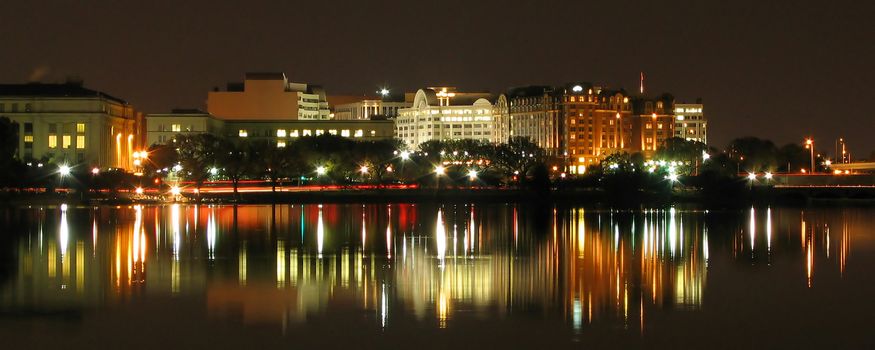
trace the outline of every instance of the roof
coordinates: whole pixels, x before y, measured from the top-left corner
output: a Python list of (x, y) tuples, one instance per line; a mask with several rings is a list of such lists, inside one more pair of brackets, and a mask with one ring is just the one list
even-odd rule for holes
[(57, 84), (35, 83), (29, 83), (25, 84), (0, 84), (0, 97), (12, 96), (21, 97), (56, 97), (79, 98), (101, 98), (115, 101), (122, 104), (127, 104), (127, 101), (102, 92), (82, 87), (81, 85), (69, 83)]
[(285, 74), (281, 72), (249, 72), (245, 73), (245, 80), (285, 80)]

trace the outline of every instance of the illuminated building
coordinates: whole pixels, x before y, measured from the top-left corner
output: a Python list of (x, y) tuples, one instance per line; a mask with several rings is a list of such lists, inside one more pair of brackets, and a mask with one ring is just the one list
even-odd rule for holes
[(561, 115), (561, 99), (556, 96), (552, 87), (546, 86), (529, 86), (510, 89), (506, 94), (508, 102), (507, 135), (525, 137), (540, 147), (546, 150), (549, 155), (557, 156), (562, 154), (563, 148), (562, 137), (564, 128), (563, 119)]
[(133, 165), (132, 153), (140, 148), (143, 123), (143, 118), (128, 102), (104, 93), (83, 87), (80, 81), (58, 84), (37, 83), (0, 85), (0, 116), (6, 117), (19, 125), (18, 159), (28, 162), (45, 157), (56, 163), (81, 164), (91, 167), (132, 169)]
[(668, 139), (674, 137), (675, 133), (674, 129), (676, 118), (675, 113), (675, 101), (673, 96), (669, 94), (664, 94), (654, 99), (641, 97), (634, 99), (633, 104), (634, 122), (632, 131), (634, 135), (632, 139), (634, 149), (642, 152), (646, 159), (651, 158), (659, 148)]
[(632, 108), (628, 94), (623, 90), (609, 90), (587, 83), (578, 83), (566, 85), (556, 92), (561, 96), (559, 101), (562, 115), (564, 119), (564, 128), (563, 132), (564, 146), (563, 154), (570, 172), (579, 174), (584, 173), (587, 166), (597, 164), (605, 157), (615, 153), (630, 152), (634, 151), (632, 132), (633, 127)]
[(230, 138), (245, 138), (255, 140), (266, 140), (274, 142), (279, 147), (283, 147), (288, 142), (300, 137), (328, 134), (363, 140), (374, 140), (391, 139), (394, 135), (394, 123), (389, 120), (275, 120), (271, 119), (261, 120), (249, 119), (221, 120), (207, 113), (192, 111), (175, 111), (178, 113), (160, 114), (150, 114), (146, 116), (148, 127), (148, 144), (165, 143), (172, 141), (176, 134), (188, 134), (209, 133)]
[(331, 118), (325, 92), (321, 87), (304, 83), (289, 82), (284, 73), (247, 73), (243, 83), (228, 83), (225, 91), (216, 90), (209, 92), (207, 102), (207, 112), (219, 119), (228, 120), (238, 120), (242, 119), (257, 120), (326, 120)]
[(685, 139), (689, 141), (695, 141), (707, 144), (707, 120), (704, 115), (703, 109), (703, 105), (700, 100), (695, 104), (676, 104), (674, 109), (676, 117), (674, 132), (674, 136)]
[(382, 119), (392, 119), (396, 117), (401, 109), (410, 108), (413, 104), (413, 94), (405, 94), (396, 96), (388, 95), (380, 99), (376, 98), (366, 98), (356, 101), (332, 106), (335, 120), (359, 120)]
[(466, 139), (490, 142), (499, 142), (505, 139), (498, 129), (505, 115), (507, 103), (503, 95), (496, 99), (490, 93), (464, 93), (456, 92), (454, 88), (428, 88), (418, 90), (410, 108), (401, 109), (398, 116), (395, 120), (396, 137), (403, 141), (409, 148), (417, 148), (419, 144), (432, 140), (457, 140)]

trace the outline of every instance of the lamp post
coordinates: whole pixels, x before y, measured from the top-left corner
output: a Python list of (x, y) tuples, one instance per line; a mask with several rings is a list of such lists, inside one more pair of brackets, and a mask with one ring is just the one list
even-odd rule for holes
[(814, 173), (815, 169), (814, 168), (814, 142), (812, 138), (808, 138), (805, 142), (806, 146), (810, 151), (810, 173)]

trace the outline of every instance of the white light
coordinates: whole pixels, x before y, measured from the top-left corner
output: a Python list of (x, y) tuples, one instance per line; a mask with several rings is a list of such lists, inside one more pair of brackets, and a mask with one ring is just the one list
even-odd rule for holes
[(576, 85), (572, 87), (572, 91), (575, 92), (581, 92), (583, 90), (582, 86), (578, 85)]
[(380, 94), (383, 96), (385, 96), (389, 95), (390, 91), (388, 89), (384, 88), (380, 90)]
[(674, 182), (678, 181), (678, 175), (673, 173), (670, 173), (666, 178), (672, 182)]
[(70, 174), (71, 170), (71, 168), (67, 165), (62, 165), (60, 166), (59, 167), (59, 172), (61, 176), (66, 176)]
[(367, 166), (361, 166), (360, 171), (363, 174), (367, 174), (369, 169), (368, 168)]
[(68, 207), (68, 205), (66, 204), (62, 204), (61, 207), (60, 207), (62, 211), (67, 211)]
[(173, 186), (172, 188), (171, 186), (170, 192), (172, 195), (177, 196), (181, 194), (181, 189), (177, 186)]
[(174, 166), (173, 169), (176, 172), (178, 172), (182, 170), (182, 166), (179, 164), (178, 164)]
[(218, 169), (214, 167), (211, 167), (209, 171), (211, 175), (216, 175), (218, 173)]
[(91, 170), (92, 174), (97, 175), (98, 175), (100, 171), (99, 168), (96, 167)]
[(651, 173), (654, 173), (656, 169), (655, 167), (651, 167), (647, 170)]
[(702, 156), (703, 160), (707, 160), (711, 157), (710, 156), (706, 151), (702, 151)]
[(144, 189), (142, 187), (138, 187), (135, 189), (135, 193), (141, 195), (144, 193)]
[(318, 166), (316, 169), (316, 173), (319, 175), (324, 175), (326, 172), (326, 168), (323, 166)]
[(473, 180), (477, 178), (478, 173), (475, 169), (471, 169), (470, 171), (469, 169), (468, 175), (469, 179)]
[(752, 181), (756, 179), (756, 174), (754, 173), (749, 173), (747, 176), (748, 179)]
[(443, 175), (445, 172), (445, 168), (442, 166), (437, 166), (435, 169), (435, 173), (438, 175)]
[(402, 151), (400, 154), (400, 156), (402, 159), (403, 160), (408, 160), (410, 157), (410, 152), (406, 151)]
[(769, 172), (766, 172), (764, 176), (766, 177), (764, 178), (771, 180), (773, 178), (773, 174)]

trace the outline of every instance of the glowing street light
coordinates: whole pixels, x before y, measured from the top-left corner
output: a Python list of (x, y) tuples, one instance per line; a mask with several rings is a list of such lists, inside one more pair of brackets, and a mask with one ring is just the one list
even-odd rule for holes
[(752, 172), (747, 175), (748, 180), (752, 181), (756, 180), (756, 176), (757, 177), (755, 173)]
[(710, 159), (710, 155), (705, 151), (703, 149), (702, 153), (702, 157), (703, 161)]
[(139, 195), (142, 195), (144, 193), (144, 189), (142, 187), (138, 187), (135, 189), (135, 193)]
[(218, 171), (219, 170), (215, 167), (211, 167), (213, 168), (210, 168), (209, 173), (214, 176), (217, 175)]
[(66, 176), (70, 175), (71, 171), (71, 168), (67, 165), (66, 164), (60, 166), (58, 171), (61, 176)]
[(325, 174), (327, 170), (324, 166), (318, 166), (316, 169), (316, 174), (320, 176), (325, 175)]
[(476, 179), (478, 174), (477, 170), (473, 169), (472, 169), (468, 171), (468, 176), (470, 180), (474, 180)]
[(364, 165), (360, 167), (359, 171), (364, 175), (368, 173), (369, 169), (366, 165)]
[(679, 178), (677, 174), (675, 173), (671, 173), (665, 178), (667, 179), (671, 182), (677, 182)]
[(440, 166), (435, 167), (435, 172), (437, 176), (440, 176), (444, 174), (445, 173), (445, 169), (444, 167), (439, 165)]
[(405, 150), (400, 153), (400, 156), (402, 160), (409, 160), (410, 156), (410, 152)]
[(181, 194), (181, 190), (178, 186), (174, 186), (170, 188), (170, 193), (175, 196), (179, 196)]
[(773, 178), (773, 174), (770, 172), (765, 172), (764, 176), (767, 180), (771, 180)]
[(388, 96), (390, 92), (390, 90), (386, 88), (382, 88), (379, 92), (381, 96)]
[(100, 169), (96, 167), (94, 167), (93, 169), (92, 167), (91, 173), (94, 175), (98, 175), (100, 171)]

